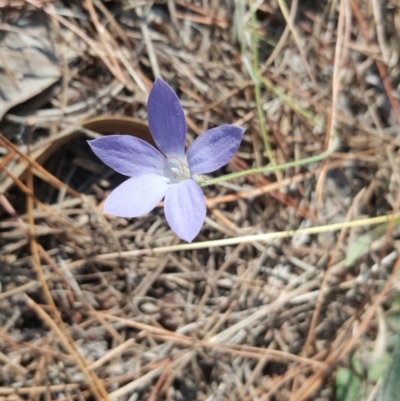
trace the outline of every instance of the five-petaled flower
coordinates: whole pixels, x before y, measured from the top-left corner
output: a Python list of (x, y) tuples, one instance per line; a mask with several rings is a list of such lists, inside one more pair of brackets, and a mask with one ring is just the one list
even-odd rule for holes
[(197, 182), (199, 175), (213, 172), (227, 163), (237, 151), (245, 129), (234, 125), (224, 125), (207, 131), (194, 140), (185, 153), (185, 142), (187, 130), (185, 115), (179, 100), (172, 88), (161, 79), (156, 79), (148, 98), (148, 119), (150, 131), (158, 149), (138, 138), (128, 135), (112, 135), (89, 141), (92, 150), (105, 164), (122, 174), (131, 177), (111, 192), (104, 204), (104, 212), (111, 215), (130, 218), (140, 216), (149, 212), (165, 197), (164, 205), (166, 218), (172, 230), (182, 239), (191, 242), (199, 232), (205, 220), (206, 206), (202, 190)]

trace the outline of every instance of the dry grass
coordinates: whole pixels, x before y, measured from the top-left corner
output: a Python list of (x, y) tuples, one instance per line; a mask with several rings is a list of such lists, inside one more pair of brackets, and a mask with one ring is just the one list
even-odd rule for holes
[[(219, 400), (334, 400), (336, 368), (349, 366), (353, 355), (361, 355), (365, 369), (385, 351), (392, 328), (386, 317), (399, 293), (397, 273), (400, 267), (397, 221), (390, 218), (378, 229), (363, 223), (356, 227), (348, 222), (399, 213), (399, 147), (400, 107), (399, 33), (400, 9), (395, 1), (336, 0), (332, 1), (260, 1), (256, 0), (70, 1), (0, 1), (2, 39), (11, 34), (42, 38), (33, 27), (38, 23), (45, 31), (53, 53), (48, 61), (59, 73), (53, 83), (33, 97), (21, 74), (6, 66), (9, 53), (40, 70), (28, 48), (11, 49), (1, 45), (2, 80), (27, 93), (22, 102), (9, 105), (0, 127), (0, 400)], [(123, 180), (92, 155), (85, 140), (102, 134), (139, 132), (146, 137), (146, 99), (154, 78), (160, 75), (175, 88), (187, 113), (188, 143), (205, 130), (224, 123), (236, 123), (248, 129), (239, 152), (221, 174), (270, 164), (280, 164), (322, 153), (337, 133), (341, 146), (325, 161), (269, 174), (252, 175), (205, 189), (208, 210), (206, 222), (194, 244), (181, 247), (166, 223), (162, 207), (138, 219), (129, 220), (102, 215), (101, 205), (110, 190)], [(345, 259), (360, 234), (371, 233), (371, 241), (350, 267)], [(287, 235), (251, 240), (240, 238), (251, 235), (290, 231)], [(297, 229), (326, 225), (333, 227), (312, 232)], [(375, 383), (365, 381), (369, 395), (376, 391)]]

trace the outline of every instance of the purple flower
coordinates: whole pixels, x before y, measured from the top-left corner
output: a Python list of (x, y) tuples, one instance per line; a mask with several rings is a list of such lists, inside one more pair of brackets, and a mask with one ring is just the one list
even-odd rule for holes
[(164, 207), (167, 220), (173, 231), (182, 239), (191, 242), (201, 229), (206, 215), (206, 206), (202, 190), (197, 182), (199, 175), (213, 172), (227, 163), (237, 151), (245, 129), (234, 125), (225, 125), (211, 129), (199, 136), (188, 148), (185, 155), (185, 143), (187, 127), (184, 112), (178, 98), (170, 86), (158, 78), (153, 85), (148, 101), (148, 121), (152, 136), (159, 150), (142, 140), (128, 135), (112, 135), (89, 141), (92, 150), (105, 164), (122, 174), (131, 177), (111, 192), (105, 202), (104, 213), (129, 218), (149, 213), (165, 197)]

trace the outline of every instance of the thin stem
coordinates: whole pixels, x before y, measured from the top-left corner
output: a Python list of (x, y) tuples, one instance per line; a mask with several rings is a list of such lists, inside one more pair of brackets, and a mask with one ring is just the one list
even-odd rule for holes
[(314, 116), (313, 114), (297, 105), (292, 99), (277, 89), (271, 82), (271, 81), (259, 74), (257, 78), (266, 88), (272, 92), (279, 98), (287, 104), (293, 110), (297, 112), (305, 118), (318, 126), (323, 126), (322, 120)]
[(266, 166), (258, 168), (250, 169), (239, 172), (229, 174), (215, 178), (199, 182), (200, 186), (213, 185), (241, 177), (254, 174), (267, 173), (272, 173), (278, 171), (287, 169), (316, 162), (326, 158), (335, 151), (337, 147), (339, 142), (336, 136), (331, 147), (325, 151), (318, 155), (313, 156), (296, 161), (289, 162), (284, 164), (273, 166)]
[(240, 44), (241, 54), (244, 55), (246, 47), (244, 26), (242, 23), (244, 20), (244, 10), (245, 8), (243, 2), (245, 0), (238, 0), (237, 3), (238, 16), (237, 21), (238, 38), (240, 42)]
[(265, 149), (272, 165), (276, 164), (272, 150), (270, 145), (266, 128), (266, 123), (264, 113), (262, 106), (261, 97), (261, 87), (257, 72), (259, 67), (258, 62), (259, 55), (258, 50), (258, 37), (256, 29), (257, 24), (256, 17), (256, 13), (254, 9), (254, 5), (253, 0), (250, 0), (251, 19), (251, 23), (252, 53), (253, 64), (251, 69), (251, 66), (245, 63), (249, 71), (248, 71), (254, 83), (256, 105), (257, 107), (257, 113), (259, 120), (260, 129), (261, 135)]
[[(269, 241), (280, 238), (289, 238), (299, 234), (310, 235), (318, 234), (328, 232), (332, 232), (344, 229), (391, 223), (400, 224), (400, 214), (390, 214), (381, 216), (357, 220), (348, 221), (326, 225), (303, 228), (293, 230), (274, 232), (222, 239), (168, 246), (154, 248), (138, 249), (117, 253), (101, 254), (94, 257), (94, 260), (108, 260), (116, 258), (129, 258), (137, 256), (152, 255), (162, 253), (201, 249), (208, 249), (218, 247), (236, 245), (244, 243), (250, 243), (260, 241)], [(70, 263), (66, 268), (72, 269), (84, 264), (87, 260), (81, 259)]]

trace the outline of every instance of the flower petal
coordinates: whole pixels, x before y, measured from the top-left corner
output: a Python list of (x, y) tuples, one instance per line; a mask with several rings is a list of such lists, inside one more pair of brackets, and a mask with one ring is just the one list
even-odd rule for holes
[(129, 135), (109, 135), (88, 142), (93, 152), (107, 165), (116, 171), (127, 176), (133, 176), (151, 173), (163, 175), (164, 162), (165, 158), (155, 147), (140, 139)]
[(187, 160), (191, 174), (203, 174), (212, 172), (218, 169), (227, 163), (231, 159), (238, 149), (242, 139), (244, 131), (243, 128), (233, 125), (225, 125), (208, 130), (197, 138), (195, 140), (189, 147), (187, 151)]
[(185, 115), (179, 100), (177, 96), (171, 87), (161, 79), (157, 78), (151, 90), (149, 97), (147, 106), (148, 110), (148, 120), (151, 133), (158, 147), (166, 156), (182, 158), (184, 155), (185, 142), (187, 129)]
[(176, 184), (169, 186), (165, 196), (165, 203), (164, 205), (166, 218), (171, 228), (176, 234), (180, 238), (188, 242), (191, 242), (199, 232), (204, 222), (206, 213), (206, 207), (203, 193), (198, 184), (193, 179), (188, 179)]
[(137, 217), (147, 213), (157, 206), (164, 196), (167, 190), (168, 184), (168, 180), (164, 177), (154, 174), (146, 174), (133, 178), (131, 178), (126, 181), (113, 190), (106, 200), (104, 206), (104, 213), (116, 216), (129, 218), (133, 217)]

